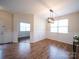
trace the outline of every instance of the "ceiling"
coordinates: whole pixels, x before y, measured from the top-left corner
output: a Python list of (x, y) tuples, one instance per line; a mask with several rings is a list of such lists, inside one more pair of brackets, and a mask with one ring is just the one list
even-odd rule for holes
[(49, 9), (53, 9), (55, 13), (55, 16), (59, 16), (67, 14), (74, 12), (75, 12), (79, 11), (79, 0), (0, 0), (0, 9), (9, 10), (7, 11), (15, 12), (28, 13), (36, 14), (43, 15), (47, 15), (49, 13)]

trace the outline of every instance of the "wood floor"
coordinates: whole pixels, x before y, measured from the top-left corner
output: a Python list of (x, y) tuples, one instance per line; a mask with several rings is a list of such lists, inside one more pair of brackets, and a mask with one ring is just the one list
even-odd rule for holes
[(56, 41), (45, 39), (47, 40), (44, 40), (31, 44), (25, 42), (17, 43), (2, 45), (0, 45), (0, 59), (72, 59), (72, 46), (67, 44), (61, 43)]

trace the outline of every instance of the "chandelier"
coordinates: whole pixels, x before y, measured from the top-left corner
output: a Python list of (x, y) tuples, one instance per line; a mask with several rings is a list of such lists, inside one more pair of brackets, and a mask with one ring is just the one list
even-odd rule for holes
[(53, 12), (55, 12), (51, 9), (49, 9), (50, 13), (50, 17), (47, 18), (49, 24), (50, 23), (54, 23)]

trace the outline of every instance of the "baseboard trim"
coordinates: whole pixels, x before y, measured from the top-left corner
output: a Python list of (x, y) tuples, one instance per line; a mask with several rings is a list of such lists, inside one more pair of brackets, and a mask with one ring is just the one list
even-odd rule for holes
[(44, 40), (46, 39), (40, 39), (42, 40), (32, 41), (29, 43), (36, 43)]
[(72, 47), (73, 44), (66, 43), (61, 41), (59, 41), (52, 39), (46, 38), (46, 39), (58, 42), (64, 44), (71, 45)]
[(0, 45), (11, 44), (13, 44), (13, 42), (9, 42), (5, 43), (0, 43)]

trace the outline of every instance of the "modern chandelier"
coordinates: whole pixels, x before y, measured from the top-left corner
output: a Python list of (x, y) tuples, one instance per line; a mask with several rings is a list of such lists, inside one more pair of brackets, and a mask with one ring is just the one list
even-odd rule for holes
[(53, 14), (54, 11), (51, 9), (49, 9), (50, 13), (50, 15), (47, 19), (48, 23), (54, 23), (54, 19)]

